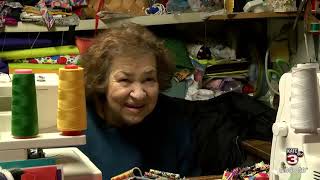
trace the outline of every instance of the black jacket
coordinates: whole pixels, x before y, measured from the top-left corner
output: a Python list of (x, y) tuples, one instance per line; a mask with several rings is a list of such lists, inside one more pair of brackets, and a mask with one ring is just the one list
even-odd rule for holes
[(196, 161), (194, 169), (201, 169), (201, 175), (217, 174), (221, 174), (228, 168), (233, 168), (239, 166), (244, 160), (244, 156), (241, 149), (241, 141), (249, 138), (271, 141), (272, 137), (272, 126), (275, 121), (276, 115), (276, 111), (252, 97), (242, 94), (230, 92), (209, 100), (201, 101), (188, 101), (181, 99), (165, 97), (160, 98), (160, 104), (167, 104), (165, 106), (161, 106), (163, 111), (164, 107), (167, 113), (170, 113), (177, 118), (181, 118), (191, 122), (193, 124), (192, 131), (194, 156)]

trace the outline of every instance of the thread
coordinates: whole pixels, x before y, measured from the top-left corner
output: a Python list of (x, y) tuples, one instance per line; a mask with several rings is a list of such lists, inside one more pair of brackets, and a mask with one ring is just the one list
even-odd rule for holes
[(297, 67), (292, 68), (292, 72), (291, 97), (290, 101), (291, 109), (291, 127), (294, 128), (297, 133), (312, 133), (316, 132), (318, 126), (319, 114), (319, 108), (318, 83), (317, 72), (319, 69), (319, 65), (316, 63), (308, 63), (306, 64), (298, 64)]
[(111, 178), (111, 180), (123, 180), (127, 179), (131, 177), (142, 176), (142, 173), (140, 169), (136, 167), (135, 167), (131, 169), (116, 176)]
[(31, 70), (27, 69), (17, 69), (13, 75), (12, 84), (12, 112), (11, 131), (12, 135), (16, 138), (28, 138), (35, 137), (39, 133), (38, 123), (37, 100), (36, 96), (35, 77)]
[(85, 98), (84, 81), (84, 77), (83, 68), (79, 67), (75, 65), (66, 65), (64, 68), (60, 68), (59, 71), (58, 97), (58, 102), (57, 123), (57, 127), (60, 132), (62, 132), (62, 135), (71, 136), (82, 135), (87, 128), (86, 115)]

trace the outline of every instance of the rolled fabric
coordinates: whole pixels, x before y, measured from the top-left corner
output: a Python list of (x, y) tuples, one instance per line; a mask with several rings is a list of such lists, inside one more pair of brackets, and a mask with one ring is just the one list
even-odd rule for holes
[(40, 48), (65, 45), (69, 44), (64, 40), (62, 43), (62, 39), (53, 39), (37, 38), (39, 39), (31, 38), (11, 38), (6, 37), (8, 38), (0, 38), (0, 47), (3, 48), (4, 51), (11, 50), (23, 49), (27, 49), (31, 48), (33, 43), (34, 43), (33, 48)]
[(49, 56), (62, 55), (71, 55), (69, 54), (78, 55), (79, 53), (79, 51), (77, 47), (75, 46), (69, 45), (71, 46), (59, 46), (55, 47), (39, 48), (32, 49), (16, 50), (6, 51), (0, 52), (0, 58), (6, 59), (9, 60), (23, 59), (28, 58), (33, 58)]

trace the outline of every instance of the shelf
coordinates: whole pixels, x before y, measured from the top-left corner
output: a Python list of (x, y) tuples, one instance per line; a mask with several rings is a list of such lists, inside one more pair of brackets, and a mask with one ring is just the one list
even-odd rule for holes
[(43, 133), (34, 138), (24, 139), (17, 139), (13, 138), (10, 132), (1, 132), (0, 135), (0, 151), (3, 150), (25, 149), (36, 148), (49, 148), (58, 147), (73, 146), (84, 145), (86, 142), (86, 137), (85, 135), (77, 136), (63, 136), (59, 134), (61, 133)]
[[(22, 22), (18, 22), (18, 25), (16, 26), (6, 26), (4, 31), (7, 32), (20, 32), (18, 33), (25, 32), (42, 32), (59, 31), (68, 31), (69, 29), (69, 27), (54, 27), (52, 30), (48, 31), (47, 27), (46, 26), (38, 25), (32, 23)], [(90, 19), (86, 20), (81, 20), (79, 24), (76, 28), (76, 30), (91, 30), (95, 29), (95, 19)], [(105, 29), (106, 27), (106, 26), (101, 20), (98, 24), (98, 29)]]
[(239, 13), (234, 13), (226, 15), (217, 15), (211, 16), (207, 19), (210, 20), (223, 20), (240, 19), (252, 19), (269, 18), (292, 18), (296, 16), (296, 14), (295, 12), (285, 13), (265, 12), (259, 13), (249, 13), (241, 12)]
[(125, 19), (119, 20), (103, 20), (106, 26), (116, 26), (122, 24), (126, 22), (130, 22), (147, 26), (154, 25), (174, 24), (187, 23), (191, 23), (202, 22), (206, 20), (206, 19), (210, 21), (220, 20), (243, 19), (248, 19), (271, 18), (292, 18), (296, 16), (296, 12), (284, 13), (267, 12), (257, 13), (246, 13), (244, 12), (220, 15), (217, 15), (217, 12), (194, 12), (192, 13), (170, 14), (163, 15), (159, 15), (141, 16)]
[[(192, 13), (171, 14), (161, 15), (139, 16), (130, 18), (120, 19), (115, 19), (99, 20), (98, 29), (105, 29), (109, 27), (118, 26), (122, 24), (130, 22), (146, 26), (155, 25), (175, 24), (186, 23), (191, 23), (202, 22), (207, 19), (211, 21), (220, 20), (243, 19), (248, 19), (271, 18), (291, 18), (296, 16), (296, 12), (286, 13), (276, 13), (272, 12), (254, 13), (243, 13), (245, 12), (238, 13), (234, 13), (226, 15), (216, 15), (216, 12), (190, 12)], [(18, 22), (17, 26), (5, 26), (5, 32), (48, 32), (48, 29), (44, 26), (33, 24), (32, 23)], [(95, 19), (89, 19), (87, 20), (81, 20), (79, 25), (76, 28), (77, 31), (82, 30), (95, 30)], [(70, 27), (55, 27), (50, 31), (68, 31)]]

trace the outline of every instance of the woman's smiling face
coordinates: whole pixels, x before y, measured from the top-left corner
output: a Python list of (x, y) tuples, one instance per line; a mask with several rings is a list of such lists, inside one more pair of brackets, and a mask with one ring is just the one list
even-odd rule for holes
[(159, 86), (157, 74), (156, 58), (151, 54), (144, 54), (139, 56), (119, 57), (113, 59), (109, 72), (106, 88), (106, 98), (107, 100), (104, 109), (105, 115), (105, 119), (110, 123), (117, 126), (130, 125), (140, 123), (146, 116), (152, 112), (156, 105), (159, 92)]

